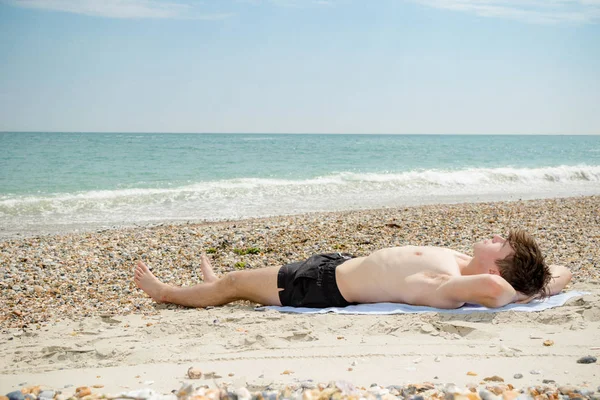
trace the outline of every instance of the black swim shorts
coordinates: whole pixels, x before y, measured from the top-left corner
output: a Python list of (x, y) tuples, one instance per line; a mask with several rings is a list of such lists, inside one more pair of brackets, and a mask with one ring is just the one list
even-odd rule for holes
[(353, 258), (351, 255), (343, 253), (316, 254), (305, 261), (295, 262), (282, 266), (278, 273), (278, 288), (282, 289), (279, 293), (280, 302), (284, 306), (320, 308), (333, 307), (344, 307), (353, 304), (346, 301), (341, 294), (336, 283), (335, 268), (347, 260)]

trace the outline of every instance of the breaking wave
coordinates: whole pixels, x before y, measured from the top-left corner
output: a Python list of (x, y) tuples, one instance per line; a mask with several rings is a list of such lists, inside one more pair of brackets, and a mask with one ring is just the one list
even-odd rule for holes
[(506, 199), (510, 194), (549, 197), (572, 194), (600, 194), (600, 166), (581, 165), (538, 168), (478, 168), (458, 170), (420, 170), (392, 173), (363, 173), (343, 172), (301, 180), (247, 178), (200, 182), (175, 188), (143, 188), (89, 191), (74, 193), (59, 193), (48, 195), (0, 195), (0, 220), (4, 226), (8, 223), (46, 220), (51, 223), (126, 222), (193, 219), (216, 220), (304, 212), (362, 208), (434, 202), (447, 196), (468, 201), (475, 196), (491, 196), (499, 200)]

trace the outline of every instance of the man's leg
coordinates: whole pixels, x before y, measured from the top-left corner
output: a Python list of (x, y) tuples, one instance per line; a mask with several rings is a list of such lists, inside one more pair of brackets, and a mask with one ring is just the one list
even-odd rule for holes
[(176, 287), (162, 283), (156, 278), (143, 262), (139, 261), (135, 273), (134, 279), (137, 285), (157, 302), (165, 302), (194, 307), (201, 307), (223, 305), (238, 300), (247, 300), (265, 305), (281, 305), (279, 298), (279, 290), (277, 286), (277, 279), (279, 267), (271, 267), (254, 270), (230, 272), (220, 279), (215, 276), (207, 259), (203, 256), (201, 269), (205, 277), (205, 283), (189, 287)]

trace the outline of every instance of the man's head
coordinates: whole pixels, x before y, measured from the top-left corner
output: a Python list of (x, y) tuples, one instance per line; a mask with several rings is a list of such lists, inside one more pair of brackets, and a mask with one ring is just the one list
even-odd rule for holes
[(493, 239), (477, 243), (474, 247), (474, 256), (479, 258), (480, 262), (489, 270), (485, 272), (498, 274), (511, 284), (514, 289), (526, 295), (531, 296), (539, 293), (543, 295), (546, 288), (551, 278), (551, 273), (537, 244), (531, 235), (522, 230), (514, 230), (509, 233), (508, 240), (496, 235)]

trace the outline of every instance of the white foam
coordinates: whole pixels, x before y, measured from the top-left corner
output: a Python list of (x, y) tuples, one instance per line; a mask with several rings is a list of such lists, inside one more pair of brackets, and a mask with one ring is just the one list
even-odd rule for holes
[(3, 195), (0, 199), (0, 227), (18, 223), (86, 223), (90, 222), (125, 223), (165, 220), (217, 220), (305, 212), (378, 207), (437, 202), (486, 199), (510, 199), (514, 197), (556, 197), (568, 195), (600, 193), (600, 166), (579, 165), (538, 168), (477, 168), (458, 170), (420, 170), (392, 173), (366, 173), (344, 172), (301, 180), (246, 178), (200, 182), (175, 188), (138, 188), (27, 196)]

